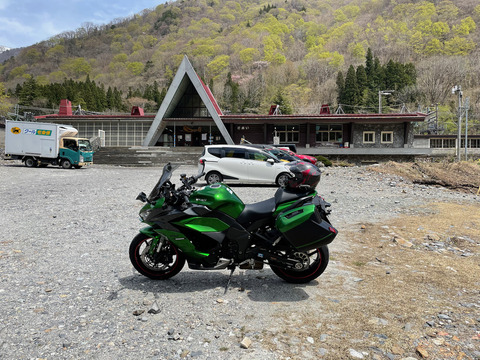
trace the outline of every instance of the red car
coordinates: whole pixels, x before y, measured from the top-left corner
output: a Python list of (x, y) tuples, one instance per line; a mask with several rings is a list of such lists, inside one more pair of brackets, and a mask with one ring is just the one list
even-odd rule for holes
[(317, 163), (317, 159), (315, 157), (307, 155), (296, 154), (296, 153), (285, 147), (283, 147), (279, 148), (285, 151), (291, 155), (301, 159), (302, 160), (307, 161), (315, 165)]

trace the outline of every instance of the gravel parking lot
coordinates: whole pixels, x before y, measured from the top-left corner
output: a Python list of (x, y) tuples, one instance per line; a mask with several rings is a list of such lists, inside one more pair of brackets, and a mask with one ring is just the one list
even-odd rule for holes
[[(133, 270), (128, 257), (128, 244), (142, 226), (137, 217), (141, 202), (134, 200), (140, 191), (150, 192), (161, 173), (161, 168), (129, 168), (95, 165), (90, 168), (69, 171), (54, 167), (40, 168), (27, 168), (16, 162), (0, 163), (0, 191), (2, 202), (0, 221), (0, 303), (0, 359), (179, 359), (184, 358), (207, 359), (297, 359), (388, 358), (388, 353), (374, 353), (365, 340), (344, 338), (336, 348), (320, 345), (330, 314), (322, 314), (322, 301), (330, 303), (329, 293), (342, 277), (345, 300), (352, 296), (352, 289), (358, 277), (346, 269), (335, 254), (348, 252), (354, 241), (345, 234), (365, 223), (380, 223), (400, 215), (417, 215), (425, 212), (424, 204), (442, 201), (477, 205), (479, 197), (427, 186), (414, 185), (398, 177), (370, 172), (363, 167), (325, 169), (317, 191), (333, 206), (330, 221), (341, 233), (330, 247), (331, 263), (319, 280), (306, 285), (293, 285), (282, 281), (267, 268), (260, 272), (235, 270), (228, 293), (223, 294), (229, 271), (197, 272), (185, 269), (169, 281), (156, 282), (141, 276)], [(307, 309), (318, 311), (319, 322), (304, 324), (310, 335), (305, 338), (293, 337), (288, 346), (279, 344), (279, 333), (287, 337), (292, 318), (304, 316)], [(232, 188), (246, 204), (272, 197), (276, 188), (268, 186), (237, 186)], [(197, 174), (197, 167), (183, 166), (174, 173), (175, 181), (181, 173)], [(251, 340), (251, 346), (240, 346), (245, 337)], [(409, 358), (406, 354), (392, 359)], [(347, 329), (335, 328), (340, 333)]]

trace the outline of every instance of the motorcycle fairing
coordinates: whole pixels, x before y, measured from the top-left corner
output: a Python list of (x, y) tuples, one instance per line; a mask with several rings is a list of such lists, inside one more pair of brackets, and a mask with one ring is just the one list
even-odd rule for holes
[(173, 231), (168, 230), (156, 227), (149, 226), (141, 229), (140, 232), (152, 238), (155, 242), (155, 246), (151, 246), (153, 252), (159, 240), (161, 235), (165, 236), (166, 238), (181, 250), (185, 254), (194, 258), (201, 259), (208, 257), (211, 254), (199, 251), (198, 251), (185, 235), (179, 232)]
[(187, 227), (193, 230), (204, 233), (205, 232), (220, 232), (224, 231), (230, 227), (225, 223), (219, 219), (215, 218), (207, 217), (192, 217), (173, 223), (183, 227)]

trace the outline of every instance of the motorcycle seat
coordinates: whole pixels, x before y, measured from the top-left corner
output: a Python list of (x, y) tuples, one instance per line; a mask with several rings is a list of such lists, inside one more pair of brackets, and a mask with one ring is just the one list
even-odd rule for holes
[(307, 196), (311, 191), (306, 190), (304, 191), (292, 191), (286, 190), (282, 188), (279, 188), (276, 192), (274, 198), (275, 202), (275, 206), (277, 206), (282, 203), (293, 201), (294, 201), (303, 197)]
[(244, 209), (240, 215), (237, 219), (238, 222), (243, 225), (247, 224), (252, 223), (259, 220), (271, 217), (275, 209), (275, 202), (274, 197), (257, 203), (250, 204), (246, 204)]

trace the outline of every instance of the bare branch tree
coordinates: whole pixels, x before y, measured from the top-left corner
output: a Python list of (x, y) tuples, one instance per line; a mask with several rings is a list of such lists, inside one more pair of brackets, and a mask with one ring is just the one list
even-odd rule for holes
[(425, 96), (426, 103), (444, 103), (451, 92), (452, 86), (459, 85), (466, 81), (467, 69), (466, 59), (463, 57), (444, 57), (434, 57), (423, 60), (417, 67), (417, 80), (418, 88)]

